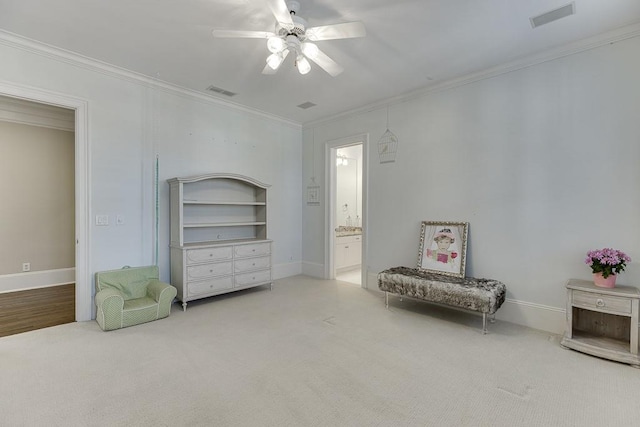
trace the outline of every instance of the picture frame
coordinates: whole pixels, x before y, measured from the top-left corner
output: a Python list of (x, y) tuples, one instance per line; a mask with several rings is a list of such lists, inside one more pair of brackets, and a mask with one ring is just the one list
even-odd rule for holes
[(469, 223), (465, 222), (441, 221), (422, 221), (418, 257), (418, 269), (434, 273), (462, 278), (465, 277), (466, 257), (467, 242)]
[(319, 194), (320, 187), (318, 186), (308, 186), (307, 189), (307, 205), (314, 206), (318, 206), (320, 205)]

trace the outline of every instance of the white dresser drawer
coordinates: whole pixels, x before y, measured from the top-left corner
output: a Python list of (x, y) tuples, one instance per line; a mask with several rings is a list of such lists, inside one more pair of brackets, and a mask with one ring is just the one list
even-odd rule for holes
[(591, 310), (602, 311), (629, 315), (631, 312), (631, 299), (595, 293), (575, 290), (572, 293), (572, 304), (577, 307), (584, 308)]
[(250, 273), (239, 274), (235, 276), (235, 285), (238, 287), (247, 286), (253, 284), (265, 282), (271, 282), (271, 269), (265, 270), (257, 271)]
[(243, 259), (235, 260), (234, 265), (234, 273), (240, 273), (255, 270), (270, 268), (271, 264), (271, 259), (269, 255), (265, 257), (260, 257)]
[(231, 260), (230, 261), (224, 262), (196, 265), (187, 267), (187, 280), (202, 279), (211, 277), (227, 275), (231, 275), (233, 271), (232, 264)]
[(235, 257), (247, 257), (269, 255), (270, 253), (270, 243), (258, 243), (256, 244), (238, 245), (234, 247)]
[(225, 246), (223, 247), (217, 247), (198, 249), (190, 249), (186, 251), (186, 261), (188, 265), (212, 261), (228, 260), (232, 259), (232, 246)]
[(188, 282), (188, 296), (195, 296), (212, 293), (216, 292), (221, 290), (232, 289), (233, 285), (233, 280), (231, 276), (227, 276), (229, 277), (224, 277), (212, 279), (207, 280), (198, 282)]

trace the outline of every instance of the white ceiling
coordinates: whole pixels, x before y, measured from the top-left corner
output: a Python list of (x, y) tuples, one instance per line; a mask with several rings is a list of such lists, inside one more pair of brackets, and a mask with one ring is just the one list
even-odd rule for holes
[[(238, 94), (232, 98), (214, 94), (210, 95), (298, 122), (305, 123), (411, 92), (622, 27), (640, 22), (640, 0), (575, 0), (577, 14), (532, 30), (529, 18), (567, 4), (569, 0), (302, 0), (299, 14), (313, 26), (361, 20), (367, 28), (367, 38), (323, 41), (316, 44), (346, 70), (334, 79), (313, 64), (311, 72), (304, 76), (297, 73), (290, 56), (275, 75), (261, 75), (268, 52), (265, 39), (215, 39), (210, 35), (213, 28), (267, 31), (273, 31), (274, 17), (263, 0), (0, 0), (0, 29), (71, 51), (183, 87), (208, 94), (206, 87), (213, 85)], [(308, 101), (318, 105), (305, 111), (296, 106)]]

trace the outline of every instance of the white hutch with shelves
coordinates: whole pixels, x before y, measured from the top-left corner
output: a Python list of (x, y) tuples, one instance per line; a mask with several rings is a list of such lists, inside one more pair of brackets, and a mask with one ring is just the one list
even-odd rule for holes
[(169, 179), (170, 190), (171, 266), (171, 282), (178, 290), (177, 296), (185, 310), (189, 301), (243, 289), (272, 283), (271, 258), (271, 240), (267, 239), (267, 185), (246, 176), (235, 174), (216, 173), (196, 176)]

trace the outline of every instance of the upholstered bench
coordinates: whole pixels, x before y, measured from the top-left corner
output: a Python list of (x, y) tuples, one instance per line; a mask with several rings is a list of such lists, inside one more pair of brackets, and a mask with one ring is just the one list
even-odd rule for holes
[(483, 313), (483, 333), (487, 334), (487, 315), (494, 315), (505, 300), (506, 286), (497, 280), (470, 278), (470, 277), (461, 278), (433, 273), (418, 269), (405, 267), (395, 267), (378, 273), (378, 288), (385, 292), (385, 303), (388, 308), (388, 293), (396, 294), (426, 301)]

